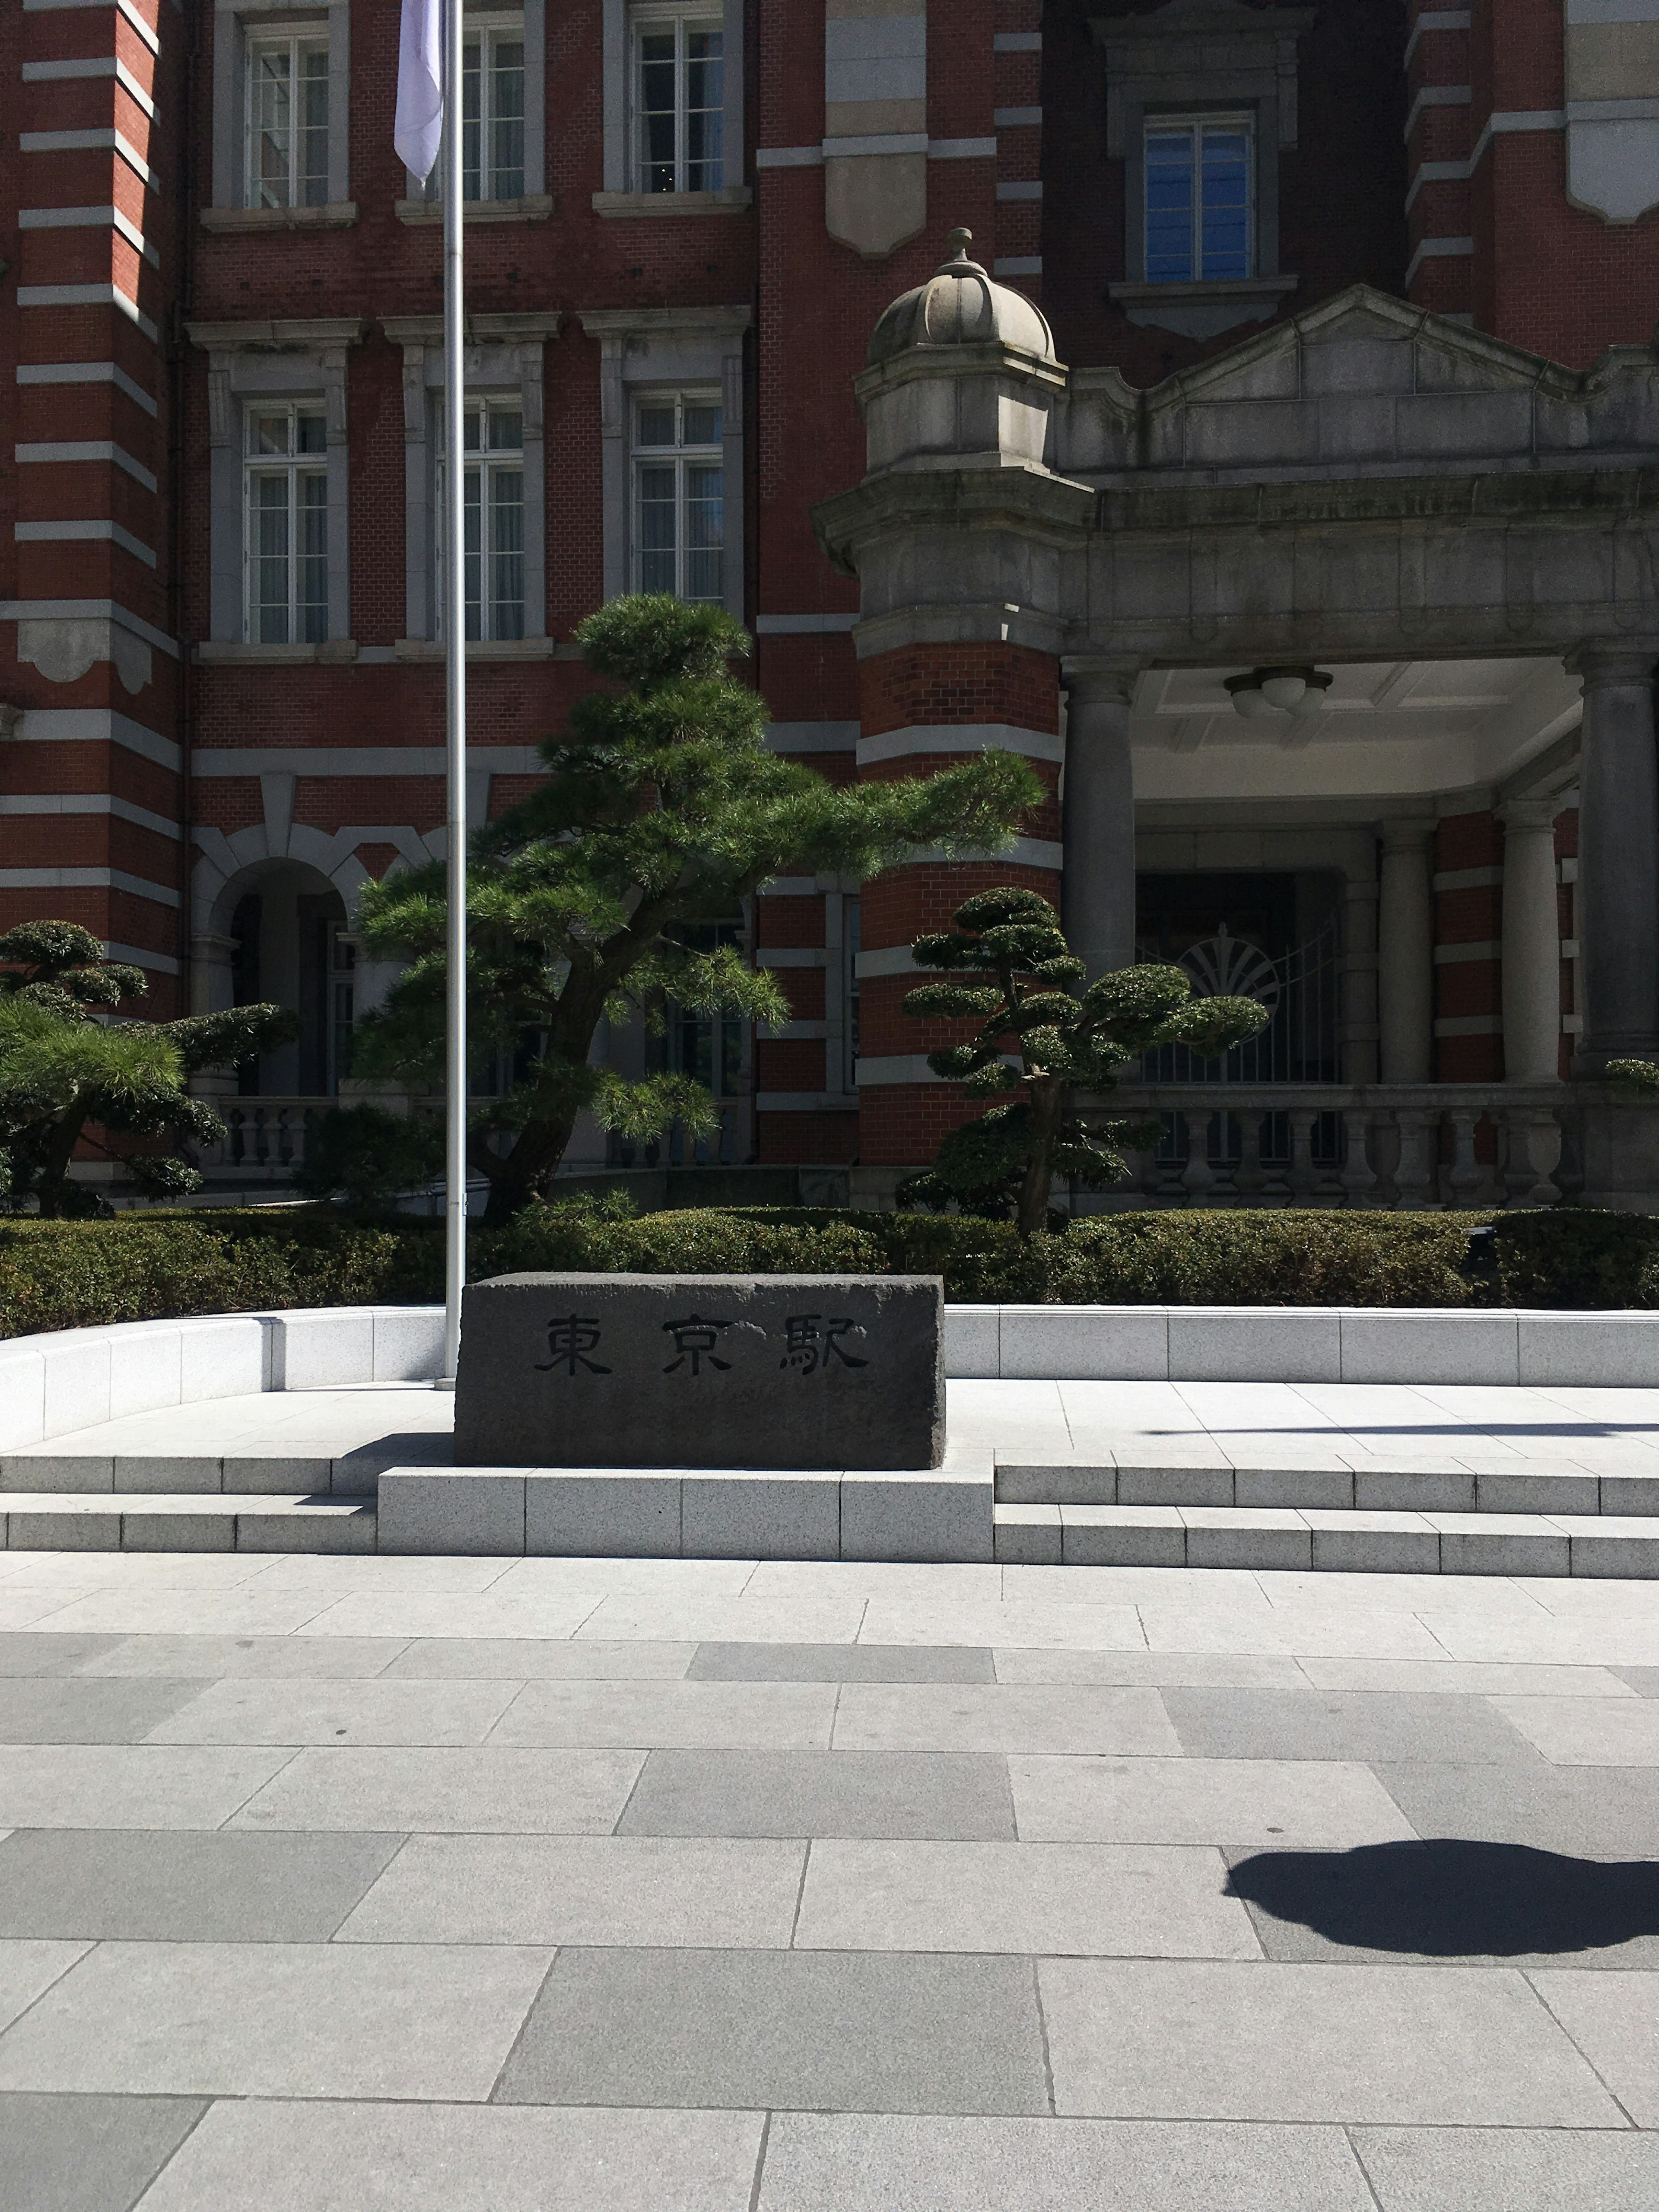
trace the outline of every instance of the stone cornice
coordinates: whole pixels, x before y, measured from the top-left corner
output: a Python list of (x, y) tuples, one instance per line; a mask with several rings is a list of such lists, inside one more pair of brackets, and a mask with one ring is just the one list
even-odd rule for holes
[(1061, 549), (1080, 548), (1086, 544), (1096, 514), (1099, 495), (1091, 488), (1029, 466), (893, 471), (817, 503), (811, 511), (819, 544), (839, 574), (855, 574), (853, 553), (863, 543), (904, 530), (961, 529), (981, 532), (1000, 529)]

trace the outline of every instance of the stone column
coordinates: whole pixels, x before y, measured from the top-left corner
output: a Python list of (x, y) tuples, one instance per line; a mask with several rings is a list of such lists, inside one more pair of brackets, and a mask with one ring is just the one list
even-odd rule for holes
[(1378, 923), (1378, 977), (1381, 1080), (1392, 1084), (1427, 1082), (1432, 1073), (1433, 951), (1432, 821), (1408, 817), (1382, 823)]
[(1569, 664), (1584, 681), (1580, 808), (1579, 924), (1583, 1026), (1575, 1067), (1594, 1074), (1612, 1057), (1654, 1055), (1659, 1049), (1659, 769), (1654, 722), (1654, 653), (1597, 644), (1581, 648)]
[(1505, 830), (1502, 913), (1502, 1010), (1504, 1074), (1510, 1082), (1553, 1082), (1559, 1079), (1560, 1033), (1559, 933), (1553, 826), (1559, 802), (1553, 799), (1512, 800), (1498, 810)]
[(1066, 679), (1068, 700), (1062, 836), (1065, 852), (1061, 916), (1073, 951), (1087, 963), (1087, 980), (1133, 964), (1135, 957), (1136, 889), (1133, 784), (1129, 731), (1131, 702), (1137, 672), (1127, 669), (1075, 674)]

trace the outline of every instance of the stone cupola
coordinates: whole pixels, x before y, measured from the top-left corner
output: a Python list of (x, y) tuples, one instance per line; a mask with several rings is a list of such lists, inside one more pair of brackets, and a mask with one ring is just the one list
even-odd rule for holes
[(854, 386), (866, 430), (868, 475), (901, 469), (1020, 466), (1042, 468), (1053, 397), (1065, 386), (1066, 372), (1056, 359), (1049, 326), (1037, 307), (1021, 294), (994, 281), (982, 265), (968, 258), (972, 233), (961, 228), (948, 234), (951, 253), (924, 283), (896, 299), (880, 317), (869, 343), (866, 365)]

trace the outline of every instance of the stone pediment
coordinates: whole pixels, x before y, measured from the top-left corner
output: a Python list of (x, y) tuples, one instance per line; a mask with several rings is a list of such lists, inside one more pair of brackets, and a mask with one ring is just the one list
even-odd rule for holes
[(1588, 371), (1570, 369), (1361, 285), (1310, 308), (1144, 392), (1129, 386), (1116, 370), (1074, 372), (1058, 427), (1056, 465), (1064, 475), (1110, 476), (1144, 470), (1201, 471), (1207, 478), (1419, 471), (1456, 474), (1542, 465), (1613, 465), (1650, 458), (1659, 440), (1659, 361), (1651, 347), (1613, 348)]

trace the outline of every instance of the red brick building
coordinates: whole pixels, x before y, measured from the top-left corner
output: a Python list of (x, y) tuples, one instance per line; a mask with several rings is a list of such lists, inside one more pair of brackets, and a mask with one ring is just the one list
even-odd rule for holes
[[(1256, 988), (1276, 1015), (1254, 1060), (1146, 1071), (1170, 1133), (1139, 1196), (1399, 1202), (1560, 1189), (1648, 1203), (1648, 1155), (1592, 1079), (1608, 1054), (1659, 1042), (1659, 890), (1650, 680), (1659, 647), (1645, 466), (1659, 441), (1659, 25), (1641, 0), (1480, 0), (1462, 9), (1381, 0), (530, 0), (467, 9), (471, 805), (510, 805), (584, 677), (570, 633), (607, 595), (643, 587), (720, 600), (750, 627), (776, 744), (838, 776), (902, 775), (994, 743), (1026, 751), (1054, 795), (1005, 859), (901, 869), (875, 885), (786, 881), (730, 926), (787, 980), (796, 1018), (771, 1037), (683, 1024), (667, 1047), (728, 1097), (726, 1158), (845, 1167), (878, 1199), (961, 1109), (919, 1058), (933, 1040), (901, 1014), (909, 939), (984, 881), (1024, 880), (1058, 896), (1091, 961), (1182, 957), (1199, 980)], [(350, 1018), (386, 981), (353, 959), (349, 922), (363, 882), (443, 851), (438, 570), (441, 212), (392, 153), (397, 0), (21, 0), (0, 14), (0, 921), (63, 914), (149, 971), (158, 1010), (275, 995), (300, 1009), (302, 1036), (242, 1079), (244, 1130), (293, 1126), (338, 1085)], [(931, 285), (957, 225), (974, 243)]]

